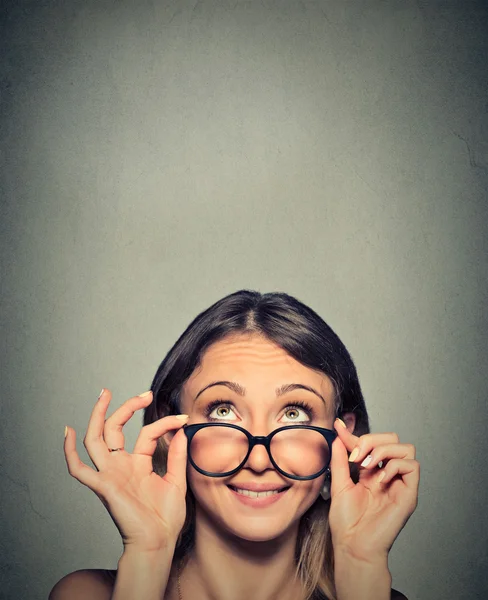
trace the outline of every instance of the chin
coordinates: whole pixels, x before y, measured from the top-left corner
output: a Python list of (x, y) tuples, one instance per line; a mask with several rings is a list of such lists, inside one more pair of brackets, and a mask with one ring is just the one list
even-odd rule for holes
[(197, 509), (198, 518), (203, 519), (212, 529), (217, 531), (224, 537), (252, 542), (269, 542), (277, 539), (297, 529), (302, 512), (284, 510), (254, 514), (250, 511), (239, 512), (235, 510), (232, 514), (227, 510), (216, 510), (213, 504), (200, 503)]
[(226, 534), (244, 541), (260, 543), (276, 540), (288, 532), (293, 528), (298, 525), (298, 521), (288, 522), (284, 523), (282, 519), (274, 521), (270, 519), (265, 520), (257, 518), (250, 518), (244, 523), (219, 523), (219, 527)]

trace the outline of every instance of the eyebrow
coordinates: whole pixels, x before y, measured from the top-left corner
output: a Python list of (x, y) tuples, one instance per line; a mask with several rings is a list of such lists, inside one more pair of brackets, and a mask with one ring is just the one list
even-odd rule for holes
[[(277, 398), (296, 389), (302, 389), (311, 392), (317, 396), (327, 405), (327, 403), (323, 396), (316, 390), (312, 387), (302, 384), (293, 383), (289, 384), (284, 384), (275, 390)], [(224, 381), (216, 381), (209, 384), (199, 391), (195, 398), (195, 402), (203, 392), (209, 388), (216, 386), (225, 386), (241, 396), (245, 396), (247, 390), (242, 386), (235, 382), (222, 380)]]

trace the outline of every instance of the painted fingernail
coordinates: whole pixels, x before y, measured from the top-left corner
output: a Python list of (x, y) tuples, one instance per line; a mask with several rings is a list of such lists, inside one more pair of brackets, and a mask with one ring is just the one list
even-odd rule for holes
[(386, 475), (385, 471), (384, 473), (383, 471), (379, 476), (377, 480), (378, 483), (381, 483), (385, 477)]
[(149, 391), (146, 391), (145, 393), (138, 395), (143, 398), (144, 398), (148, 396), (153, 392)]
[(356, 446), (356, 448), (354, 448), (349, 458), (349, 462), (354, 462), (355, 458), (356, 459), (359, 454), (359, 450)]
[(188, 419), (189, 417), (189, 415), (185, 414), (178, 414), (180, 415), (176, 415), (176, 418), (183, 421)]
[(66, 438), (68, 431), (68, 427), (66, 426), (65, 425), (64, 438)]
[(98, 397), (98, 401), (100, 399), (104, 391), (104, 389), (103, 387)]
[(336, 418), (336, 419), (339, 423), (339, 424), (345, 428), (347, 428), (347, 427), (344, 421), (339, 418)]
[(365, 458), (361, 464), (361, 466), (365, 467), (369, 465), (371, 463), (372, 459), (372, 455), (370, 454)]

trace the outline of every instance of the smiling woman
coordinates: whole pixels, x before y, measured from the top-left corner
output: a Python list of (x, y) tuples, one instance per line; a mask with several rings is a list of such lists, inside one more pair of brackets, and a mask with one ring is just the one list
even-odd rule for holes
[[(341, 600), (406, 598), (392, 588), (387, 556), (394, 541), (416, 506), (420, 471), (412, 444), (401, 444), (396, 433), (370, 434), (367, 414), (354, 363), (338, 336), (314, 311), (286, 293), (261, 294), (243, 289), (222, 299), (195, 318), (162, 361), (148, 393), (130, 399), (105, 420), (110, 394), (104, 390), (91, 417), (84, 443), (99, 473), (81, 463), (76, 451), (74, 430), (69, 429), (64, 448), (70, 473), (98, 494), (122, 535), (124, 550), (111, 582), (102, 571), (78, 571), (62, 579), (52, 590), (50, 600), (84, 597), (89, 589), (91, 598), (175, 600), (203, 599), (236, 600), (251, 598), (258, 600)], [(125, 450), (122, 427), (139, 408), (144, 408), (144, 426), (131, 455)]]

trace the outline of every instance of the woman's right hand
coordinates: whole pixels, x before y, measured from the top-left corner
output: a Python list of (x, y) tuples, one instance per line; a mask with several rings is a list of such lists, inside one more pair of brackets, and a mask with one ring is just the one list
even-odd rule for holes
[(122, 537), (124, 550), (133, 549), (142, 552), (160, 551), (175, 544), (186, 518), (186, 478), (187, 444), (184, 432), (179, 430), (170, 442), (166, 473), (163, 478), (153, 471), (152, 458), (159, 438), (167, 432), (181, 428), (188, 418), (173, 415), (165, 417), (143, 427), (138, 437), (132, 454), (125, 450), (110, 453), (109, 448), (124, 448), (123, 426), (137, 410), (149, 405), (153, 399), (152, 391), (129, 399), (105, 421), (105, 417), (111, 397), (110, 390), (104, 389), (92, 412), (84, 441), (84, 445), (97, 471), (82, 462), (76, 450), (76, 432), (68, 427), (64, 445), (64, 450), (69, 473), (79, 481), (94, 491), (107, 509)]

